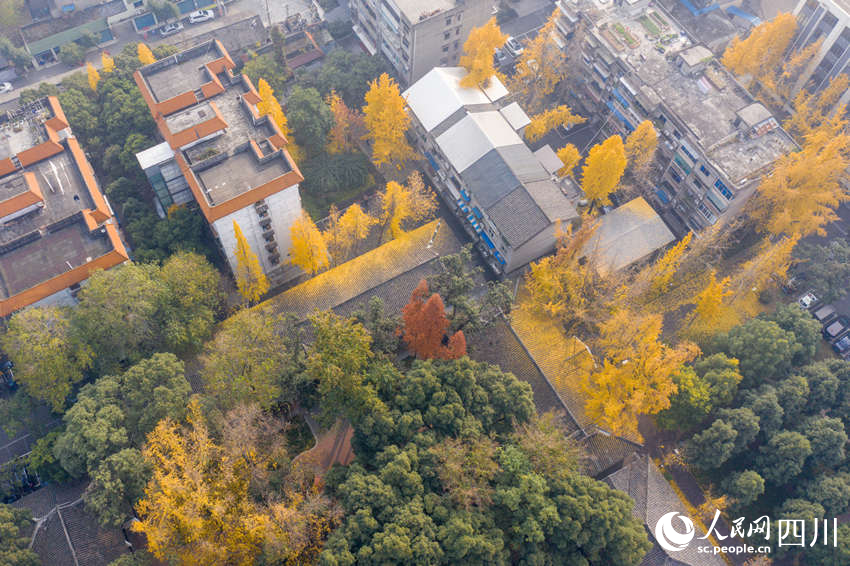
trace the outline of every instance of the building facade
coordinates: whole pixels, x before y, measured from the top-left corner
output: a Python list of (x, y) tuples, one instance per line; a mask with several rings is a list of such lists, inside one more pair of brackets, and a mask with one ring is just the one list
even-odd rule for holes
[(412, 84), (434, 67), (457, 65), (463, 50), (463, 45), (472, 29), (482, 25), (493, 15), (494, 0), (436, 0), (429, 2), (414, 0), (348, 0), (355, 33), (369, 52), (374, 55), (379, 52), (386, 56), (395, 68), (402, 82), (407, 85)]
[(109, 203), (101, 192), (93, 171), (56, 98), (49, 96), (0, 115), (0, 259), (0, 316), (7, 316), (20, 309), (35, 304), (72, 304), (81, 285), (93, 270), (110, 268), (125, 262), (128, 257)]
[(403, 93), (413, 120), (412, 130), (417, 148), (427, 159), (426, 168), (442, 198), (453, 211), (496, 273), (504, 275), (553, 250), (556, 242), (556, 228), (559, 222), (570, 222), (578, 216), (573, 205), (538, 158), (523, 141), (521, 133), (530, 120), (517, 103), (505, 104), (508, 91), (495, 76), (486, 89), (460, 87), (459, 81), (467, 73), (462, 67), (438, 67), (433, 69)]
[(205, 217), (232, 269), (236, 270), (234, 222), (238, 224), (266, 274), (276, 284), (298, 273), (289, 267), (290, 226), (301, 213), (299, 183), (304, 179), (286, 148), (288, 142), (277, 125), (267, 116), (260, 117), (256, 107), (261, 98), (246, 75), (234, 73), (235, 64), (219, 41), (213, 40), (138, 69), (135, 79), (164, 139), (161, 143), (137, 154), (137, 159), (152, 185), (161, 211), (167, 210), (170, 206), (195, 202)]
[[(797, 32), (791, 46), (791, 52), (801, 50), (819, 40), (823, 42), (818, 53), (800, 76), (795, 85), (794, 95), (804, 88), (813, 92), (819, 91), (826, 87), (832, 79), (841, 74), (850, 74), (850, 3), (846, 0), (800, 0), (793, 12), (798, 20)], [(837, 107), (846, 106), (850, 101), (850, 89), (838, 100)]]
[(571, 53), (573, 72), (568, 77), (576, 109), (585, 116), (603, 116), (596, 144), (609, 135), (629, 135), (642, 120), (651, 120), (659, 134), (658, 173), (645, 194), (655, 207), (672, 215), (681, 230), (698, 230), (713, 224), (728, 211), (739, 209), (761, 177), (778, 157), (797, 147), (767, 109), (759, 103), (714, 59), (711, 51), (704, 46), (695, 44), (659, 4), (643, 0), (629, 0), (620, 3), (602, 4), (588, 0), (558, 0), (559, 20), (555, 31)]

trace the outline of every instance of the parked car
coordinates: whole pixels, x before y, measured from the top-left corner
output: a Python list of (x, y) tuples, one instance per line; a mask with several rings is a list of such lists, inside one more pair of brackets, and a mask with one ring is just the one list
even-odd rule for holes
[(799, 297), (798, 302), (799, 306), (807, 310), (814, 306), (818, 302), (818, 298), (811, 290)]
[(189, 14), (188, 19), (189, 24), (195, 24), (205, 22), (211, 20), (215, 18), (215, 13), (211, 10), (199, 10), (193, 12)]
[(175, 34), (183, 30), (184, 26), (178, 22), (173, 22), (175, 23), (170, 23), (163, 26), (159, 29), (159, 33), (161, 37), (167, 37)]
[(523, 53), (524, 49), (520, 42), (511, 36), (509, 36), (505, 43), (504, 47), (512, 57), (516, 58)]
[(848, 330), (850, 330), (850, 320), (843, 316), (841, 316), (824, 326), (823, 331), (823, 335), (826, 340), (831, 342), (840, 336)]
[(831, 305), (824, 305), (819, 307), (812, 311), (813, 316), (819, 323), (825, 324), (829, 321), (836, 316), (836, 312), (835, 308)]
[(504, 51), (498, 48), (496, 48), (494, 52), (494, 65), (497, 67), (502, 67), (507, 63), (509, 59), (508, 54)]
[(4, 82), (0, 83), (0, 94), (7, 93), (13, 90), (14, 88), (12, 84), (8, 82)]
[(0, 381), (5, 385), (10, 388), (15, 388), (14, 374), (13, 370), (15, 366), (13, 362), (4, 356), (2, 357), (3, 361), (0, 364)]
[(850, 354), (850, 333), (847, 333), (839, 338), (839, 339), (833, 342), (832, 347), (835, 352), (840, 355)]

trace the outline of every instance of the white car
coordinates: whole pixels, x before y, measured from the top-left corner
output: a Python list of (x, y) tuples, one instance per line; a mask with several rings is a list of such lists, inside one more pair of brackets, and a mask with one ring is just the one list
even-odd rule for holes
[(510, 55), (515, 58), (519, 56), (524, 50), (524, 49), (520, 42), (511, 36), (509, 36), (504, 46)]
[(211, 20), (215, 18), (215, 13), (211, 10), (201, 10), (190, 13), (188, 17), (188, 22), (191, 24), (195, 24), (205, 22)]
[(0, 84), (0, 94), (11, 92), (14, 88), (11, 83), (7, 82), (3, 82), (1, 83)]
[(183, 30), (185, 28), (181, 23), (177, 22), (167, 24), (161, 27), (159, 32), (161, 37), (167, 37), (177, 33)]
[(818, 299), (815, 294), (811, 290), (800, 297), (797, 301), (800, 307), (805, 309), (809, 309), (817, 303)]

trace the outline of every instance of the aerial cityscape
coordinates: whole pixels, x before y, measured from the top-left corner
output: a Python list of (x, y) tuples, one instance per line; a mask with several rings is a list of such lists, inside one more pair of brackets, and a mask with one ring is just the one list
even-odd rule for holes
[(0, 0), (0, 566), (293, 566), (297, 565), (850, 566), (850, 0)]

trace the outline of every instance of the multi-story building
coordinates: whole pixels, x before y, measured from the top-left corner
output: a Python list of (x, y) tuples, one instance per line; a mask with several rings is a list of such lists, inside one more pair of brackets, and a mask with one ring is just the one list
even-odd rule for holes
[[(651, 119), (660, 135), (658, 155), (661, 173), (646, 195), (661, 210), (671, 211), (687, 229), (697, 230), (715, 223), (726, 211), (739, 209), (761, 177), (776, 159), (797, 146), (764, 106), (758, 102), (714, 59), (711, 51), (693, 42), (659, 4), (643, 0), (631, 0), (603, 4), (589, 0), (558, 0), (561, 14), (557, 31), (577, 62), (568, 78), (576, 98), (577, 110), (587, 116), (603, 116), (598, 143), (603, 136), (630, 133), (642, 120)], [(567, 40), (567, 32), (575, 39)]]
[[(817, 92), (827, 86), (832, 79), (841, 74), (850, 74), (850, 0), (800, 0), (794, 11), (798, 21), (797, 32), (794, 38), (789, 52), (799, 51), (819, 40), (823, 41), (818, 53), (800, 75), (795, 85), (794, 94), (805, 88), (813, 92)], [(847, 90), (837, 103), (838, 107), (850, 104), (850, 90)]]
[(129, 259), (111, 208), (100, 190), (92, 168), (71, 130), (57, 99), (49, 96), (0, 115), (0, 316), (7, 316), (17, 310), (33, 304), (72, 304), (80, 286), (94, 270), (111, 268)]
[(136, 155), (152, 186), (161, 209), (166, 210), (172, 205), (195, 201), (209, 224), (232, 268), (236, 269), (234, 222), (238, 224), (266, 274), (276, 283), (289, 274), (290, 226), (301, 213), (299, 183), (304, 179), (287, 150), (287, 141), (277, 125), (267, 116), (259, 116), (257, 107), (260, 97), (247, 75), (234, 73), (235, 64), (219, 41), (212, 40), (143, 67), (135, 72), (135, 79), (165, 141)]
[(404, 92), (413, 121), (412, 129), (418, 149), (427, 159), (426, 169), (434, 181), (439, 194), (459, 218), (461, 222), (493, 269), (500, 274), (507, 273), (553, 250), (556, 242), (556, 224), (577, 218), (576, 210), (538, 158), (523, 141), (521, 133), (530, 120), (517, 103), (504, 104), (508, 91), (495, 76), (487, 88), (464, 88), (458, 82), (467, 72), (461, 67), (439, 67), (433, 69)]
[(435, 0), (428, 2), (417, 0), (349, 0), (350, 11), (356, 34), (368, 51), (373, 55), (379, 52), (384, 54), (395, 68), (401, 81), (409, 86), (434, 67), (456, 65), (462, 53), (463, 45), (472, 29), (484, 24), (493, 14), (494, 0)]

